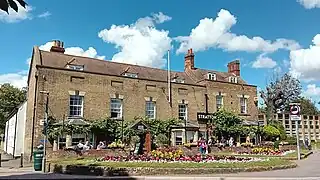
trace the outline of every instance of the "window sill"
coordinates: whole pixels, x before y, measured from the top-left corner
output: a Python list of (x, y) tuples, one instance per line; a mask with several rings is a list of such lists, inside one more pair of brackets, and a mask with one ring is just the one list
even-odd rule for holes
[(66, 118), (71, 119), (83, 119), (83, 117), (81, 116), (69, 116)]
[(246, 113), (241, 113), (237, 115), (241, 116), (252, 116), (250, 114)]

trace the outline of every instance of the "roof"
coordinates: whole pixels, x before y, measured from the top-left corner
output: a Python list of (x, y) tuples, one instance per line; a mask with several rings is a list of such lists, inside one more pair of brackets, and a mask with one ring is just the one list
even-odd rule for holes
[[(127, 72), (130, 73), (134, 73), (138, 75), (138, 79), (145, 79), (159, 81), (167, 81), (168, 74), (167, 70), (149, 67), (129, 64), (114, 62), (107, 60), (103, 60), (85, 57), (70, 55), (57, 52), (52, 52), (44, 51), (40, 50), (41, 67), (42, 66), (61, 69), (65, 68), (69, 64), (84, 65), (83, 72), (96, 73), (100, 74), (109, 75), (120, 76)], [(171, 71), (171, 79), (177, 78), (183, 79), (185, 84), (202, 85), (198, 83), (206, 79), (206, 74), (209, 72), (215, 73), (218, 81), (225, 82), (229, 82), (228, 79), (229, 76), (234, 76), (234, 74), (226, 72), (220, 72), (212, 70), (197, 69), (191, 70), (185, 72)], [(241, 84), (247, 84), (240, 77), (238, 81)]]

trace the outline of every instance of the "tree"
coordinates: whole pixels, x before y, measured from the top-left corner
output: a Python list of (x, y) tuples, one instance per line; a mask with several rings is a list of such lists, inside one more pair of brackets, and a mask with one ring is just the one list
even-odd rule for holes
[(292, 102), (298, 99), (302, 89), (299, 80), (286, 73), (280, 78), (277, 77), (274, 81), (270, 82), (271, 83), (267, 85), (266, 90), (261, 90), (260, 93), (266, 107), (266, 112), (267, 120), (270, 120), (270, 118), (272, 114), (277, 112), (277, 110), (282, 110)]
[[(15, 1), (15, 0), (0, 0), (0, 10), (7, 12), (9, 15), (9, 8), (11, 8), (15, 11), (18, 12), (19, 8), (18, 10), (18, 6), (16, 2)], [(21, 6), (25, 8), (26, 8), (27, 3), (23, 0), (16, 0)]]
[(242, 120), (234, 114), (223, 109), (215, 113), (216, 117), (213, 120), (213, 124), (215, 127), (215, 131), (217, 134), (217, 135), (225, 137), (229, 135), (237, 135), (241, 132), (243, 128), (241, 124), (242, 124)]
[(9, 119), (7, 119), (11, 112), (19, 105), (26, 100), (26, 90), (20, 89), (13, 86), (7, 83), (6, 84), (2, 84), (0, 87), (0, 131), (3, 131), (5, 127), (5, 122)]
[(271, 125), (266, 125), (265, 127), (264, 125), (263, 132), (266, 138), (273, 141), (278, 137), (280, 136), (280, 131), (275, 127)]

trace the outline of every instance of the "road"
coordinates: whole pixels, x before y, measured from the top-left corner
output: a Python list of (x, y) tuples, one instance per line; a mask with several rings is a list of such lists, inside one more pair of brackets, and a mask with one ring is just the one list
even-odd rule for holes
[[(274, 171), (256, 172), (249, 173), (227, 174), (220, 174), (197, 176), (185, 176), (181, 175), (173, 176), (160, 176), (154, 177), (150, 176), (142, 177), (131, 177), (131, 179), (140, 180), (158, 180), (162, 179), (164, 180), (168, 179), (183, 180), (181, 179), (187, 180), (191, 179), (196, 180), (204, 180), (208, 179), (213, 180), (238, 180), (242, 179), (251, 180), (271, 180), (275, 179), (279, 180), (283, 179), (292, 180), (296, 179), (303, 180), (320, 180), (320, 151), (316, 151), (306, 159), (297, 161), (298, 167), (293, 169), (279, 170)], [(107, 179), (109, 178), (103, 177), (82, 176), (74, 175), (50, 174), (35, 173), (31, 171), (31, 168), (17, 169), (0, 168), (0, 179), (62, 179), (100, 179)], [(130, 177), (116, 178), (114, 177), (109, 179), (130, 179)]]

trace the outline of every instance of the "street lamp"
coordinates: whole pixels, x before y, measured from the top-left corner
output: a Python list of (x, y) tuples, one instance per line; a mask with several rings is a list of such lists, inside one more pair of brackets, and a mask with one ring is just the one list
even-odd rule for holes
[(46, 95), (46, 101), (45, 110), (44, 127), (44, 131), (43, 148), (44, 148), (43, 153), (43, 159), (42, 166), (43, 172), (45, 172), (46, 162), (46, 148), (47, 134), (48, 114), (48, 110), (49, 96), (49, 92), (47, 91), (40, 91), (40, 93)]

